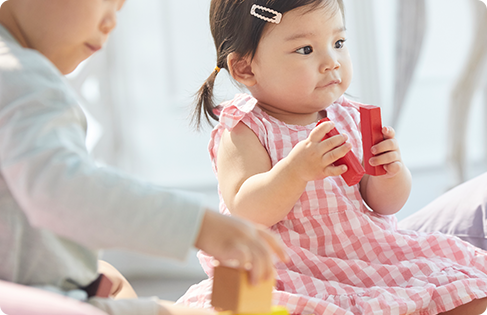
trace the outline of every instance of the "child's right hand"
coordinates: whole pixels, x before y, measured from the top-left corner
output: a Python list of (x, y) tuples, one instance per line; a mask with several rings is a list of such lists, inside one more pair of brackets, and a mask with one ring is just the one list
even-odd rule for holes
[(346, 142), (348, 138), (346, 135), (342, 134), (322, 140), (328, 132), (334, 128), (334, 123), (330, 121), (321, 124), (312, 130), (307, 139), (300, 142), (295, 146), (287, 157), (289, 166), (295, 169), (296, 175), (304, 181), (309, 181), (322, 179), (329, 176), (339, 176), (347, 171), (346, 165), (334, 166), (333, 163), (347, 154), (352, 148), (350, 143)]
[(207, 210), (204, 216), (200, 231), (195, 244), (196, 247), (215, 257), (218, 260), (222, 262), (231, 261), (235, 265), (241, 266), (250, 269), (250, 283), (255, 284), (260, 280), (267, 280), (274, 272), (272, 257), (272, 251), (283, 261), (287, 261), (288, 257), (284, 250), (280, 241), (262, 227), (254, 225), (249, 222), (233, 217), (222, 215), (214, 211)]

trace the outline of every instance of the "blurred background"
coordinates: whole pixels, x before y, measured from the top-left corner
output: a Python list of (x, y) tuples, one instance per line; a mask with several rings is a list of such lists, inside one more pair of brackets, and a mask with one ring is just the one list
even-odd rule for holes
[[(404, 160), (413, 173), (413, 190), (408, 203), (397, 215), (399, 220), (417, 211), (451, 187), (486, 171), (487, 100), (485, 55), (487, 45), (486, 6), (478, 0), (344, 0), (349, 47), (354, 65), (354, 81), (348, 93), (357, 101), (382, 106), (383, 124), (395, 127)], [(217, 183), (212, 171), (207, 149), (211, 127), (196, 133), (189, 124), (194, 94), (214, 69), (216, 59), (208, 22), (209, 0), (129, 0), (120, 13), (118, 26), (104, 49), (81, 65), (68, 78), (79, 94), (82, 105), (89, 115), (88, 146), (99, 163), (114, 165), (129, 173), (161, 185), (204, 193), (210, 206), (216, 209), (218, 204)], [(189, 285), (205, 278), (193, 251), (184, 263), (111, 249), (103, 252), (103, 258), (113, 264), (129, 278), (140, 296), (156, 295), (162, 298), (174, 300), (184, 293)], [(231, 98), (238, 90), (229, 79), (225, 70), (217, 77), (216, 92), (219, 101)]]

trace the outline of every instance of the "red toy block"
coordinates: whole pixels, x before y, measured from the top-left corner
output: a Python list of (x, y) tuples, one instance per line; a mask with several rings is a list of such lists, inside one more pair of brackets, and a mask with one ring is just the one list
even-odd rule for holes
[(375, 106), (371, 105), (364, 105), (360, 107), (361, 124), (362, 140), (363, 145), (364, 165), (366, 174), (377, 176), (386, 174), (386, 171), (382, 165), (378, 166), (371, 166), (369, 163), (370, 158), (374, 156), (371, 151), (371, 147), (383, 140), (381, 117), (380, 107)]
[[(343, 179), (344, 179), (348, 186), (352, 186), (359, 183), (365, 173), (365, 171), (360, 162), (352, 151), (349, 151), (345, 156), (337, 160), (333, 165), (337, 166), (345, 164), (348, 168), (346, 172), (341, 175)], [(339, 134), (335, 127), (321, 140), (324, 140)], [(326, 121), (331, 121), (327, 118), (323, 118), (323, 119), (319, 121), (317, 125), (318, 125)]]

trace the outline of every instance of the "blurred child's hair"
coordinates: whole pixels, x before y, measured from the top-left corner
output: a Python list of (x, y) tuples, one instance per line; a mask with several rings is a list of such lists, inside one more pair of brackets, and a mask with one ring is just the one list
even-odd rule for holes
[(196, 104), (193, 115), (192, 120), (197, 129), (201, 126), (201, 116), (204, 115), (207, 121), (211, 124), (210, 117), (217, 121), (219, 117), (212, 112), (215, 107), (213, 100), (213, 90), (215, 79), (220, 69), (226, 69), (228, 72), (227, 57), (229, 54), (234, 53), (241, 57), (249, 56), (253, 58), (257, 49), (262, 33), (267, 22), (250, 14), (251, 8), (254, 4), (259, 5), (274, 10), (283, 14), (294, 9), (305, 6), (309, 6), (310, 11), (320, 7), (326, 7), (337, 12), (341, 11), (342, 16), (344, 16), (344, 11), (343, 0), (212, 0), (210, 7), (210, 26), (216, 49), (217, 55), (216, 68), (199, 90), (196, 96)]

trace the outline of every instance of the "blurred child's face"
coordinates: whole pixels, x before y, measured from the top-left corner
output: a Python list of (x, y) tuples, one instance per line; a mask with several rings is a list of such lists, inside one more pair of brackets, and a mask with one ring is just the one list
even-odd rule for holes
[(261, 107), (272, 115), (288, 123), (300, 123), (294, 118), (301, 116), (311, 116), (330, 105), (342, 95), (350, 85), (352, 74), (352, 66), (348, 50), (344, 43), (346, 34), (344, 24), (340, 10), (330, 13), (330, 8), (318, 8), (309, 12), (309, 7), (301, 7), (284, 14), (280, 24), (267, 24), (251, 65), (256, 84), (248, 88), (258, 101)]
[(13, 5), (13, 12), (21, 38), (17, 38), (24, 46), (37, 50), (47, 57), (64, 74), (72, 72), (80, 63), (101, 48), (116, 25), (117, 20), (116, 16), (126, 0), (11, 0)]

